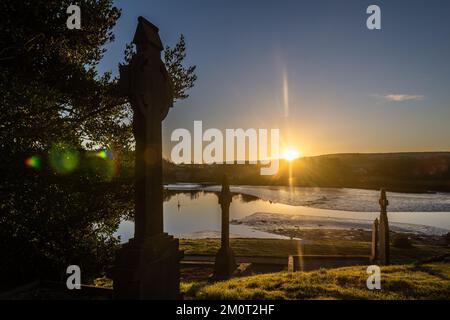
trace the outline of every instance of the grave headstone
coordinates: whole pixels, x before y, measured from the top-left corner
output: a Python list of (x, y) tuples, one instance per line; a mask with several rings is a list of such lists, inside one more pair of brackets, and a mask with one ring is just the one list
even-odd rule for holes
[(304, 271), (303, 270), (303, 257), (300, 255), (289, 255), (288, 260), (288, 272)]

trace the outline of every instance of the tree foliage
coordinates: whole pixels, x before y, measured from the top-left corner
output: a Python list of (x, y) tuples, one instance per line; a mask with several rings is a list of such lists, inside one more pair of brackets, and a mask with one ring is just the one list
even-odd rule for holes
[(183, 35), (181, 35), (178, 43), (173, 47), (175, 48), (166, 47), (164, 53), (164, 59), (167, 70), (171, 77), (173, 85), (174, 91), (174, 96), (175, 100), (180, 100), (185, 99), (189, 97), (187, 91), (193, 87), (197, 77), (195, 73), (196, 66), (192, 66), (186, 67), (183, 64), (184, 60), (186, 57), (186, 45), (185, 40)]
[[(82, 13), (82, 30), (69, 30), (66, 26), (66, 9), (73, 2), (69, 0), (2, 0), (0, 5), (0, 177), (0, 249), (2, 256), (0, 263), (0, 286), (9, 286), (39, 278), (59, 279), (69, 264), (80, 264), (84, 280), (106, 270), (112, 259), (119, 240), (113, 235), (123, 215), (129, 215), (132, 209), (132, 189), (131, 176), (133, 159), (130, 152), (133, 145), (131, 125), (131, 110), (126, 100), (116, 94), (117, 80), (108, 73), (100, 75), (95, 68), (105, 53), (105, 45), (114, 40), (112, 29), (122, 12), (109, 0), (87, 0), (77, 1)], [(183, 69), (179, 54), (173, 82), (185, 81), (175, 86), (180, 89), (180, 98), (187, 97), (185, 90), (192, 87), (195, 78), (192, 74), (195, 68)], [(112, 157), (97, 153), (99, 148), (112, 151)], [(25, 165), (25, 160), (34, 157), (34, 165)], [(173, 54), (185, 48), (184, 42)], [(181, 74), (191, 71), (189, 77)]]
[[(0, 270), (2, 286), (6, 286), (39, 278), (57, 279), (69, 264), (80, 264), (86, 276), (102, 270), (111, 260), (117, 240), (112, 235), (119, 222), (120, 216), (113, 205), (106, 200), (116, 193), (85, 167), (82, 146), (83, 137), (91, 130), (89, 122), (83, 120), (93, 109), (111, 100), (109, 75), (98, 76), (95, 67), (104, 53), (103, 46), (114, 39), (111, 30), (121, 13), (109, 0), (87, 1), (79, 2), (83, 13), (83, 30), (68, 30), (66, 26), (66, 10), (71, 1), (23, 1), (5, 0), (0, 3), (1, 18), (0, 93), (2, 98), (0, 108), (1, 183), (0, 248), (2, 255)], [(73, 172), (62, 174), (50, 165), (49, 156), (52, 151), (61, 157), (68, 156), (67, 149), (73, 150), (70, 156), (80, 164)], [(111, 111), (104, 124), (113, 121), (116, 125), (113, 130), (120, 126), (118, 119), (123, 112), (118, 108)], [(31, 169), (26, 167), (24, 160), (33, 155), (42, 162)]]

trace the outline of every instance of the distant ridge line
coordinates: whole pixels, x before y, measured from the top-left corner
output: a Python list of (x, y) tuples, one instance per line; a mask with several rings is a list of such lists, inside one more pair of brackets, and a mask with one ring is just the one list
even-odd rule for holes
[(323, 154), (319, 155), (308, 156), (302, 157), (305, 158), (317, 157), (338, 156), (349, 156), (368, 155), (366, 156), (373, 155), (381, 155), (379, 156), (386, 155), (450, 155), (450, 151), (421, 151), (417, 152), (413, 151), (407, 151), (403, 152), (376, 152), (372, 153), (370, 152), (338, 153)]

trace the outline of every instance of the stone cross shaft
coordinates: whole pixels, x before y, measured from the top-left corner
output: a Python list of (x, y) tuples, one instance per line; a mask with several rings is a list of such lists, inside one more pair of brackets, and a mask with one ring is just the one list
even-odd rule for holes
[(222, 189), (219, 198), (219, 203), (221, 207), (222, 212), (221, 235), (221, 247), (225, 248), (229, 247), (229, 208), (232, 201), (232, 196), (229, 185), (228, 180), (226, 176), (224, 176), (222, 184)]
[(390, 204), (386, 197), (386, 191), (382, 188), (380, 195), (379, 203), (380, 205), (380, 209), (379, 232), (379, 257), (380, 263), (384, 265), (388, 265), (390, 261), (390, 247), (389, 226), (387, 212), (387, 206)]
[(237, 267), (233, 252), (230, 246), (229, 231), (229, 211), (230, 205), (232, 201), (232, 195), (230, 191), (230, 187), (226, 176), (224, 176), (222, 184), (222, 188), (221, 192), (219, 196), (219, 203), (221, 207), (222, 215), (221, 238), (221, 246), (216, 255), (215, 262), (213, 278), (217, 280), (229, 279), (233, 274)]

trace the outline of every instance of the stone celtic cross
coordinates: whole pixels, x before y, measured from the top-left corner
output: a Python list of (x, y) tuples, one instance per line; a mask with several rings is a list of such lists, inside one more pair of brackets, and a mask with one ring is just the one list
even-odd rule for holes
[(144, 18), (139, 16), (138, 23), (133, 42), (136, 46), (136, 52), (128, 65), (120, 66), (119, 90), (122, 95), (126, 97), (133, 110), (133, 132), (135, 139), (135, 176), (134, 180), (135, 194), (135, 236), (119, 250), (116, 257), (116, 268), (114, 280), (114, 296), (119, 299), (174, 299), (179, 298), (179, 261), (181, 257), (178, 240), (164, 233), (163, 222), (163, 191), (162, 168), (162, 123), (173, 103), (173, 90), (169, 75), (161, 58), (163, 47), (159, 34), (159, 29)]
[(229, 208), (232, 201), (232, 196), (229, 185), (228, 180), (226, 176), (223, 177), (221, 192), (219, 196), (219, 203), (221, 207), (222, 214), (221, 225), (221, 247), (216, 255), (214, 271), (214, 279), (227, 279), (231, 277), (233, 273), (236, 268), (236, 264), (233, 252), (230, 246), (229, 239)]

